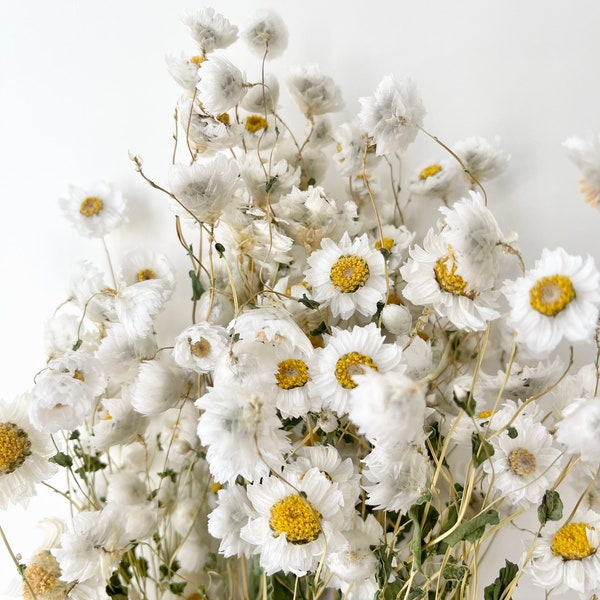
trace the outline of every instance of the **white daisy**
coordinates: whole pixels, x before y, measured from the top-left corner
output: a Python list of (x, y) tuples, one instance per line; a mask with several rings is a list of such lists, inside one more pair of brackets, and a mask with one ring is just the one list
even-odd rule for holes
[(467, 171), (480, 182), (492, 179), (498, 176), (505, 170), (510, 159), (510, 155), (500, 149), (498, 137), (494, 141), (494, 145), (481, 136), (472, 136), (459, 141), (454, 145), (452, 149), (461, 159)]
[(452, 253), (452, 249), (443, 237), (430, 228), (423, 241), (423, 247), (415, 246), (410, 252), (411, 259), (399, 270), (407, 285), (402, 290), (403, 296), (413, 304), (422, 306), (431, 305), (439, 315), (448, 319), (454, 326), (467, 331), (477, 331), (484, 330), (488, 321), (498, 318), (499, 314), (494, 308), (496, 293), (491, 291), (480, 291), (460, 275), (460, 264)]
[(394, 76), (388, 75), (380, 82), (372, 97), (360, 98), (361, 108), (358, 117), (361, 125), (373, 139), (376, 146), (376, 155), (381, 155), (404, 151), (409, 144), (413, 142), (422, 124), (425, 113), (424, 107), (412, 80), (398, 81)]
[(456, 161), (442, 160), (436, 163), (429, 164), (421, 169), (415, 177), (410, 181), (410, 191), (412, 195), (433, 198), (441, 198), (446, 204), (450, 200), (453, 194), (457, 189), (458, 178), (460, 174), (460, 170)]
[(595, 135), (584, 139), (574, 136), (567, 139), (562, 144), (566, 149), (569, 157), (581, 171), (580, 188), (582, 194), (584, 194), (585, 201), (592, 206), (597, 206), (600, 202), (600, 135)]
[(72, 185), (69, 189), (69, 196), (65, 198), (60, 198), (59, 203), (66, 217), (82, 235), (89, 237), (102, 237), (117, 228), (125, 219), (125, 212), (127, 203), (121, 192), (115, 189), (109, 184), (105, 182), (99, 182), (86, 189), (80, 188)]
[(394, 370), (402, 373), (400, 362), (402, 351), (399, 345), (385, 343), (385, 339), (375, 324), (371, 323), (365, 327), (356, 326), (351, 329), (341, 329), (334, 327), (330, 336), (325, 336), (325, 347), (316, 351), (311, 367), (312, 379), (309, 383), (309, 393), (315, 398), (319, 399), (323, 407), (333, 410), (340, 416), (348, 412), (351, 391), (359, 385), (352, 377), (372, 369), (382, 373)]
[(338, 533), (344, 524), (343, 514), (340, 509), (343, 500), (341, 492), (336, 489), (318, 469), (314, 468), (306, 472), (302, 478), (293, 473), (283, 472), (280, 477), (267, 477), (260, 483), (256, 482), (247, 488), (248, 497), (258, 516), (250, 519), (248, 524), (242, 528), (241, 538), (256, 547), (260, 557), (260, 564), (268, 576), (280, 571), (301, 576), (315, 569), (325, 552), (335, 552), (345, 545), (343, 537)]
[(212, 371), (223, 353), (227, 351), (230, 340), (226, 330), (220, 326), (205, 322), (185, 328), (176, 338), (173, 350), (173, 358), (179, 366), (200, 373), (207, 373)]
[(287, 79), (288, 89), (308, 119), (314, 116), (339, 111), (344, 107), (340, 89), (331, 77), (323, 74), (317, 65), (307, 65), (300, 67), (296, 67), (291, 70)]
[(35, 486), (40, 482), (50, 478), (57, 470), (56, 465), (47, 461), (55, 452), (49, 436), (36, 430), (27, 417), (27, 404), (30, 399), (26, 396), (22, 396), (12, 402), (0, 402), (0, 509), (5, 510), (9, 503), (17, 503), (26, 504), (29, 498), (35, 495)]
[(172, 265), (166, 255), (158, 253), (149, 248), (143, 248), (129, 252), (124, 256), (120, 265), (120, 271), (119, 275), (125, 286), (133, 285), (137, 283), (146, 282), (153, 282), (153, 284), (146, 284), (161, 290), (164, 300), (170, 299), (175, 287), (175, 276)]
[(266, 113), (275, 113), (279, 99), (280, 88), (279, 81), (276, 76), (271, 73), (266, 73), (263, 82), (252, 85), (248, 90), (241, 103), (241, 107), (249, 112), (263, 115)]
[(204, 61), (204, 56), (199, 56), (187, 57), (183, 55), (178, 57), (171, 55), (167, 55), (166, 60), (168, 71), (175, 81), (178, 84), (187, 92), (189, 96), (193, 96), (196, 90), (196, 86), (200, 79), (198, 71), (200, 63)]
[[(508, 499), (512, 505), (527, 507), (540, 502), (546, 490), (551, 487), (561, 471), (560, 450), (553, 447), (553, 438), (543, 425), (528, 416), (520, 415), (512, 423), (512, 432), (516, 431), (516, 436), (511, 437), (508, 430), (502, 431), (490, 441), (495, 452), (490, 459), (483, 462), (483, 468), (487, 475), (487, 483)], [(498, 424), (493, 422), (493, 427)]]
[(172, 166), (169, 175), (169, 179), (171, 190), (181, 204), (175, 202), (171, 203), (173, 210), (183, 218), (190, 219), (194, 217), (200, 221), (212, 224), (219, 218), (224, 208), (231, 200), (239, 183), (238, 176), (238, 168), (235, 162), (222, 155), (219, 155), (210, 162), (195, 162), (190, 165), (179, 163)]
[(576, 514), (571, 521), (565, 524), (548, 523), (537, 541), (530, 561), (525, 568), (531, 576), (535, 584), (558, 593), (565, 592), (576, 592), (582, 600), (586, 600), (600, 587), (600, 556), (597, 551), (600, 545), (600, 515), (590, 510)]
[(197, 97), (205, 111), (213, 115), (221, 115), (239, 104), (242, 100), (247, 90), (248, 85), (242, 72), (232, 63), (222, 56), (210, 55), (200, 66), (199, 74), (200, 80), (197, 86)]
[(251, 51), (262, 58), (264, 56), (268, 59), (276, 58), (282, 54), (287, 47), (288, 37), (288, 32), (286, 24), (279, 14), (270, 9), (264, 9), (252, 14), (241, 35), (242, 39), (246, 42)]
[(556, 437), (557, 441), (565, 446), (568, 452), (575, 454), (580, 454), (583, 461), (591, 461), (595, 463), (600, 461), (600, 398), (594, 397), (592, 398), (580, 398), (575, 400), (563, 409), (563, 418), (557, 423)]
[[(374, 147), (369, 145), (368, 139), (364, 132), (360, 129), (357, 123), (345, 123), (338, 128), (334, 134), (334, 138), (337, 144), (337, 153), (333, 155), (336, 168), (341, 175), (352, 176), (359, 176), (363, 171), (371, 171), (376, 166), (377, 160), (374, 154)], [(366, 166), (362, 167), (365, 160), (367, 161)]]
[(515, 281), (506, 281), (502, 290), (507, 298), (511, 308), (508, 322), (517, 332), (517, 341), (521, 343), (534, 355), (544, 355), (554, 350), (563, 338), (573, 342), (592, 338), (597, 322), (600, 304), (600, 275), (591, 256), (584, 258), (567, 254), (561, 247), (553, 251), (544, 249), (534, 268)]
[(272, 398), (258, 390), (239, 385), (222, 383), (217, 387), (213, 387), (196, 401), (196, 405), (202, 412), (199, 419), (198, 434), (203, 445), (208, 446), (207, 457), (211, 473), (218, 482), (234, 482), (238, 474), (250, 481), (268, 475), (271, 469), (278, 469), (284, 462), (284, 455), (291, 451), (291, 445), (276, 413)]
[(370, 247), (366, 233), (352, 241), (346, 232), (337, 244), (327, 237), (321, 241), (321, 249), (313, 252), (307, 259), (309, 267), (305, 273), (307, 284), (311, 287), (313, 299), (324, 307), (329, 306), (333, 316), (348, 319), (357, 311), (364, 316), (372, 316), (377, 310), (377, 303), (384, 300), (386, 293), (385, 262), (381, 253)]
[(224, 16), (218, 13), (211, 7), (203, 7), (192, 14), (188, 14), (183, 17), (183, 23), (189, 28), (191, 36), (196, 42), (200, 48), (203, 54), (205, 54), (219, 48), (225, 48), (232, 44), (237, 38), (238, 32), (238, 28), (230, 23)]

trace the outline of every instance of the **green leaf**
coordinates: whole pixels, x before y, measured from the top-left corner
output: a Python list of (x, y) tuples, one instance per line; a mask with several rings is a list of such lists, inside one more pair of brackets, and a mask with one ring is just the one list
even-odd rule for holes
[(170, 583), (168, 587), (170, 592), (177, 596), (179, 596), (183, 595), (186, 586), (186, 582), (184, 581), (185, 582)]
[(78, 339), (72, 347), (73, 352), (74, 351), (77, 351), (81, 346), (83, 342), (83, 340), (82, 339)]
[(316, 336), (329, 332), (329, 329), (325, 321), (321, 321), (321, 323), (314, 329), (309, 332), (311, 336)]
[(463, 410), (469, 417), (473, 417), (475, 413), (476, 408), (476, 404), (474, 399), (470, 391), (468, 391), (463, 401), (459, 399), (455, 392), (453, 392), (453, 400), (456, 405)]
[(82, 466), (75, 470), (75, 472), (82, 477), (85, 477), (85, 473), (95, 472), (106, 468), (107, 464), (103, 462), (99, 459), (98, 455), (90, 455), (83, 453), (78, 454), (83, 461)]
[(274, 176), (269, 179), (269, 180), (265, 185), (265, 192), (268, 193), (270, 192), (272, 188), (278, 180), (278, 176)]
[(128, 596), (127, 588), (123, 586), (120, 580), (118, 573), (114, 572), (109, 579), (105, 589), (107, 595), (114, 600), (126, 600)]
[(383, 256), (386, 261), (391, 255), (391, 252), (383, 246), (379, 248), (379, 251)]
[(461, 541), (474, 542), (482, 536), (485, 530), (485, 525), (495, 525), (499, 523), (499, 516), (496, 510), (491, 509), (464, 523), (455, 528), (444, 540), (451, 547)]
[(518, 436), (518, 432), (517, 429), (511, 426), (507, 428), (507, 433), (509, 437), (509, 438), (514, 439)]
[(418, 499), (409, 509), (407, 516), (413, 523), (413, 537), (409, 547), (413, 557), (413, 561), (412, 566), (413, 570), (420, 570), (423, 561), (422, 552), (422, 548), (423, 540), (437, 522), (439, 514), (437, 510), (430, 504), (431, 498), (431, 492), (427, 492)]
[(193, 295), (191, 299), (193, 301), (198, 301), (204, 292), (204, 289), (195, 271), (193, 269), (188, 272), (192, 282)]
[(68, 468), (72, 467), (73, 463), (72, 457), (62, 452), (58, 452), (58, 453), (48, 459), (49, 461), (58, 465), (62, 467)]
[(447, 586), (449, 589), (453, 589), (459, 586), (470, 574), (469, 568), (464, 564), (455, 564), (449, 562), (444, 569), (442, 574), (444, 579), (447, 581)]
[(477, 432), (473, 432), (471, 437), (472, 447), (472, 457), (473, 463), (476, 468), (489, 458), (494, 455), (494, 447), (488, 442)]
[(159, 472), (157, 473), (160, 478), (164, 478), (168, 477), (173, 483), (175, 483), (177, 475), (177, 474), (173, 469), (169, 468), (168, 467), (165, 471)]
[(558, 492), (554, 490), (547, 490), (544, 495), (541, 503), (538, 508), (538, 518), (541, 524), (545, 525), (548, 520), (555, 521), (562, 519), (563, 513), (563, 504)]
[(69, 437), (69, 440), (76, 440), (80, 438), (80, 432), (76, 429), (72, 431)]
[(314, 186), (316, 182), (315, 178), (311, 177), (308, 181), (307, 183), (307, 187)]
[(499, 574), (493, 583), (484, 588), (484, 600), (500, 600), (504, 591), (507, 589), (516, 576), (519, 570), (517, 565), (505, 559), (505, 566), (500, 569)]
[(218, 254), (220, 258), (224, 258), (223, 257), (225, 251), (225, 247), (222, 244), (217, 242), (216, 244), (215, 242), (215, 249)]
[(319, 307), (320, 303), (316, 301), (310, 299), (305, 295), (307, 294), (303, 294), (302, 298), (298, 299), (298, 302), (306, 306), (307, 308), (315, 310)]

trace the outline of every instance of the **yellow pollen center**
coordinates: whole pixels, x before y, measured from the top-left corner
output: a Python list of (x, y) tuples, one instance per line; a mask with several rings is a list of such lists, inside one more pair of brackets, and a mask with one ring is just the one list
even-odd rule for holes
[(597, 548), (593, 548), (590, 544), (587, 535), (587, 529), (595, 529), (586, 523), (569, 523), (558, 530), (554, 536), (551, 545), (551, 549), (554, 555), (560, 556), (565, 560), (580, 560), (593, 554)]
[(209, 341), (202, 337), (201, 337), (199, 341), (192, 343), (191, 337), (187, 339), (190, 346), (191, 353), (198, 358), (203, 358), (210, 353), (211, 347)]
[(189, 61), (190, 62), (198, 66), (199, 66), (204, 62), (205, 58), (204, 56), (200, 55), (195, 55), (190, 58)]
[(103, 206), (102, 200), (96, 197), (92, 196), (84, 199), (80, 206), (80, 213), (86, 217), (90, 217), (98, 214), (102, 210)]
[(341, 255), (331, 268), (330, 273), (330, 279), (335, 288), (343, 293), (351, 293), (356, 291), (366, 283), (369, 277), (369, 267), (367, 261), (359, 255)]
[(379, 251), (382, 247), (389, 252), (392, 248), (394, 245), (394, 240), (391, 238), (385, 237), (381, 240), (378, 240), (375, 244), (375, 248)]
[(12, 473), (23, 465), (27, 457), (31, 455), (31, 443), (27, 434), (25, 431), (13, 423), (6, 422), (0, 424), (0, 475), (6, 475)]
[(525, 448), (519, 448), (512, 451), (508, 457), (511, 470), (518, 475), (525, 477), (530, 476), (536, 470), (536, 459), (534, 455)]
[(75, 371), (73, 374), (73, 378), (83, 382), (84, 381), (85, 381), (84, 375), (79, 370), (75, 370)]
[(211, 485), (211, 490), (213, 493), (217, 493), (223, 487), (221, 483), (217, 482), (216, 482)]
[(245, 125), (245, 129), (251, 133), (255, 133), (261, 129), (266, 130), (268, 127), (267, 120), (263, 117), (259, 115), (249, 115), (246, 119)]
[[(460, 275), (456, 273), (457, 265), (449, 255), (438, 260), (434, 267), (435, 278), (441, 290), (454, 295), (463, 296), (473, 299), (475, 293), (467, 291), (467, 283)], [(448, 268), (448, 260), (452, 263), (450, 270)]]
[(292, 494), (276, 502), (270, 509), (270, 518), (269, 522), (275, 538), (284, 533), (289, 543), (300, 545), (316, 540), (321, 530), (320, 525), (321, 515), (311, 503), (300, 495)]
[(543, 277), (537, 280), (529, 293), (531, 307), (544, 315), (553, 317), (566, 308), (567, 306), (576, 296), (571, 280), (567, 276), (558, 275)]
[(492, 416), (493, 412), (494, 411), (487, 410), (489, 411), (482, 411), (477, 414), (476, 417), (480, 419), (487, 419)]
[(216, 117), (217, 120), (226, 125), (230, 125), (230, 117), (228, 113), (222, 113)]
[(433, 164), (428, 166), (421, 170), (419, 174), (419, 179), (424, 180), (437, 174), (442, 171), (442, 166), (438, 164)]
[(308, 368), (305, 362), (299, 359), (286, 359), (278, 363), (278, 371), (275, 375), (276, 380), (279, 387), (286, 390), (304, 386), (309, 381)]
[(140, 270), (137, 274), (137, 278), (139, 282), (156, 279), (158, 278), (156, 274), (153, 270), (149, 268), (147, 268)]
[(377, 371), (378, 369), (376, 364), (371, 357), (355, 352), (350, 352), (340, 357), (336, 364), (335, 375), (341, 386), (347, 389), (357, 388), (357, 384), (352, 378), (352, 376), (365, 373), (365, 367), (371, 368)]

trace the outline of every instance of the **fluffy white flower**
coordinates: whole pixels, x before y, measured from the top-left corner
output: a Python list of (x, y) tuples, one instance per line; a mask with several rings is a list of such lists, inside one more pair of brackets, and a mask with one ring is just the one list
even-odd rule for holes
[(600, 587), (600, 556), (597, 551), (600, 546), (600, 515), (592, 511), (584, 511), (575, 515), (571, 521), (562, 525), (558, 523), (548, 523), (537, 540), (530, 562), (526, 565), (526, 572), (530, 574), (535, 584), (548, 589), (552, 588), (556, 593), (567, 592), (576, 592), (581, 600), (586, 600)]
[(291, 69), (287, 81), (289, 90), (306, 116), (311, 117), (341, 110), (343, 103), (340, 90), (331, 77), (323, 74), (317, 65), (308, 65)]
[(584, 461), (600, 462), (600, 398), (594, 397), (592, 398), (579, 398), (563, 409), (563, 419), (557, 423), (556, 439), (559, 443), (563, 444), (571, 454), (580, 454)]
[(286, 24), (279, 14), (270, 9), (264, 9), (253, 14), (242, 32), (241, 36), (247, 44), (251, 51), (262, 58), (264, 55), (266, 59), (276, 58), (281, 55), (287, 47), (288, 37), (288, 32)]
[(494, 145), (481, 136), (472, 136), (459, 141), (453, 146), (452, 150), (460, 157), (468, 172), (477, 180), (481, 182), (495, 178), (505, 170), (510, 159), (510, 155), (500, 149), (498, 138), (494, 140)]
[(446, 203), (450, 200), (453, 194), (457, 189), (457, 185), (460, 172), (458, 164), (452, 160), (442, 160), (437, 163), (429, 164), (418, 171), (418, 174), (410, 181), (410, 191), (412, 195), (423, 197), (436, 198), (441, 198)]
[(597, 322), (600, 304), (600, 275), (591, 256), (585, 258), (567, 254), (563, 248), (552, 250), (544, 249), (534, 268), (515, 281), (506, 281), (502, 290), (510, 305), (509, 325), (516, 330), (517, 340), (534, 355), (543, 356), (554, 350), (563, 338), (573, 342), (592, 338)]
[(35, 488), (36, 484), (50, 478), (56, 471), (56, 466), (47, 461), (55, 452), (49, 436), (36, 430), (27, 417), (27, 404), (30, 399), (26, 396), (22, 396), (12, 402), (0, 402), (0, 509), (5, 510), (9, 503), (17, 503), (26, 504), (29, 498), (36, 493)]
[(158, 253), (149, 248), (141, 248), (129, 252), (124, 256), (121, 262), (119, 276), (125, 286), (133, 285), (137, 283), (148, 282), (153, 282), (145, 285), (159, 290), (165, 301), (171, 297), (175, 287), (175, 276), (172, 265), (166, 255)]
[(363, 171), (363, 164), (366, 160), (365, 170), (369, 170), (375, 167), (374, 155), (372, 146), (368, 146), (368, 141), (367, 137), (359, 127), (357, 123), (345, 123), (338, 128), (334, 134), (334, 138), (337, 144), (337, 152), (333, 157), (336, 168), (341, 175), (352, 176), (359, 176)]
[(207, 373), (213, 370), (222, 354), (227, 351), (229, 343), (229, 337), (223, 327), (205, 322), (190, 326), (181, 332), (175, 340), (173, 351), (173, 357), (176, 363), (183, 368), (190, 369), (199, 373)]
[(284, 471), (281, 478), (267, 477), (260, 483), (256, 482), (247, 488), (248, 497), (258, 516), (251, 518), (241, 532), (242, 539), (255, 546), (260, 556), (260, 565), (268, 575), (281, 571), (302, 576), (316, 568), (325, 551), (332, 552), (339, 550), (345, 542), (338, 532), (344, 525), (343, 513), (339, 510), (343, 500), (341, 492), (336, 489), (318, 469), (314, 468), (305, 473), (302, 478)]
[(305, 273), (307, 284), (312, 288), (312, 297), (324, 307), (330, 307), (333, 316), (348, 320), (356, 311), (365, 316), (372, 316), (377, 310), (377, 303), (383, 301), (386, 294), (385, 261), (380, 252), (370, 247), (366, 233), (352, 241), (346, 232), (338, 244), (327, 238), (321, 240), (321, 249), (313, 252), (307, 259), (309, 267)]
[(352, 377), (373, 370), (383, 373), (393, 370), (402, 372), (403, 368), (399, 365), (402, 353), (400, 346), (386, 343), (380, 331), (373, 322), (364, 327), (356, 326), (351, 329), (332, 328), (332, 336), (325, 336), (325, 347), (316, 351), (311, 365), (312, 379), (309, 385), (309, 393), (314, 397), (319, 399), (323, 407), (333, 410), (340, 416), (348, 412), (351, 391), (360, 384)]
[(85, 189), (71, 185), (69, 189), (69, 196), (65, 198), (60, 198), (59, 203), (66, 217), (82, 235), (89, 237), (102, 237), (117, 228), (124, 220), (127, 203), (121, 193), (106, 182), (99, 182)]
[(580, 188), (582, 194), (584, 194), (585, 201), (592, 206), (597, 206), (600, 202), (600, 135), (596, 135), (584, 139), (579, 137), (573, 136), (563, 142), (563, 146), (567, 151), (569, 157), (581, 171)]
[(192, 37), (198, 45), (203, 54), (205, 54), (219, 48), (225, 48), (232, 44), (237, 38), (238, 34), (238, 28), (230, 23), (231, 22), (211, 7), (203, 7), (194, 13), (185, 15), (182, 20), (189, 29)]
[(496, 293), (491, 291), (480, 291), (460, 275), (460, 265), (444, 238), (430, 229), (423, 240), (423, 247), (415, 246), (410, 252), (411, 259), (399, 270), (406, 283), (402, 293), (405, 298), (416, 305), (431, 305), (441, 317), (445, 317), (456, 327), (469, 331), (477, 331), (485, 329), (487, 321), (498, 318), (499, 314), (494, 307)]
[(386, 330), (395, 335), (405, 335), (409, 333), (412, 327), (412, 317), (410, 312), (405, 306), (397, 304), (386, 304), (381, 311), (381, 321)]
[(248, 90), (241, 103), (241, 107), (251, 113), (255, 113), (261, 115), (275, 112), (279, 99), (280, 88), (279, 81), (276, 76), (271, 73), (266, 73), (263, 82), (252, 85)]
[(412, 80), (398, 81), (394, 76), (388, 75), (380, 82), (373, 96), (359, 99), (361, 107), (358, 117), (361, 125), (372, 138), (376, 146), (376, 155), (381, 155), (404, 151), (414, 140), (422, 124), (425, 113), (424, 107)]
[(220, 216), (224, 208), (231, 200), (238, 185), (238, 168), (235, 162), (222, 155), (219, 155), (210, 162), (195, 162), (190, 165), (179, 163), (172, 166), (169, 175), (169, 180), (172, 191), (181, 204), (175, 202), (171, 203), (173, 210), (182, 217), (188, 219), (195, 218), (202, 222), (213, 224)]
[(226, 112), (241, 102), (247, 90), (247, 84), (243, 73), (232, 63), (224, 57), (216, 55), (212, 55), (201, 63), (199, 72), (200, 80), (197, 86), (197, 96), (202, 105), (204, 110), (213, 115), (219, 115)]
[(175, 81), (187, 92), (189, 96), (193, 96), (196, 90), (196, 86), (200, 79), (198, 71), (201, 63), (205, 58), (201, 56), (195, 56), (188, 58), (182, 55), (178, 57), (171, 55), (167, 55), (166, 60), (168, 71)]

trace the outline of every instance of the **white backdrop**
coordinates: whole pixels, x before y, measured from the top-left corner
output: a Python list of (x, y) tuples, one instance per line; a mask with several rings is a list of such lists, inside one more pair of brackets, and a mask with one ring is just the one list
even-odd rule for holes
[[(130, 150), (144, 157), (146, 172), (164, 184), (172, 153), (173, 110), (179, 91), (165, 68), (165, 54), (193, 53), (193, 45), (179, 17), (201, 5), (187, 0), (66, 0), (9, 2), (0, 3), (0, 87), (1, 176), (0, 259), (2, 286), (0, 318), (0, 397), (10, 398), (29, 388), (34, 374), (44, 363), (42, 332), (45, 319), (66, 296), (67, 282), (73, 264), (82, 258), (104, 261), (99, 243), (80, 237), (61, 216), (57, 201), (71, 183), (84, 187), (100, 178), (114, 182), (131, 199), (133, 210), (130, 223), (107, 239), (113, 252), (147, 243), (169, 254), (180, 273), (180, 285), (186, 285), (187, 263), (177, 248), (171, 217), (162, 197), (148, 188), (135, 172), (127, 156)], [(389, 73), (415, 78), (428, 112), (424, 126), (449, 144), (470, 135), (500, 136), (503, 148), (513, 156), (507, 173), (487, 187), (491, 207), (503, 228), (517, 230), (526, 263), (531, 266), (542, 248), (562, 245), (571, 253), (590, 253), (600, 259), (598, 232), (600, 212), (584, 204), (578, 190), (578, 173), (560, 145), (567, 136), (600, 133), (600, 83), (598, 76), (600, 4), (595, 0), (567, 3), (545, 0), (486, 2), (481, 0), (368, 2), (352, 0), (216, 0), (212, 6), (240, 26), (249, 12), (267, 6), (278, 9), (290, 28), (288, 52), (269, 66), (281, 76), (289, 65), (316, 63), (339, 83), (347, 106), (336, 122), (350, 119), (358, 112), (358, 97), (371, 95), (381, 78)], [(47, 506), (47, 499), (33, 501), (28, 511), (13, 509), (0, 517), (17, 551), (27, 554), (30, 524)], [(258, 78), (258, 65), (238, 43), (229, 56), (253, 78)], [(422, 137), (413, 151), (427, 160), (441, 155), (434, 143)], [(544, 598), (542, 590), (531, 592), (524, 581), (517, 598)], [(5, 550), (0, 548), (0, 580), (11, 569)], [(162, 318), (176, 325), (186, 319), (173, 308)], [(291, 105), (284, 90), (281, 103)], [(503, 564), (503, 553), (498, 549), (498, 564)]]

